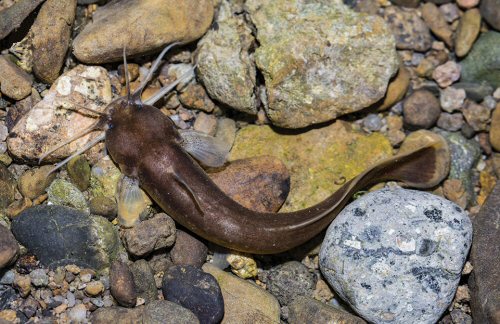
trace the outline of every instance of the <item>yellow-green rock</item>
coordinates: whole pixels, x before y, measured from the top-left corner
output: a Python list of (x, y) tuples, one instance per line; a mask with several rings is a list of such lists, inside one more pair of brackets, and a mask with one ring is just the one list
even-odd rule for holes
[(346, 122), (338, 121), (328, 126), (300, 133), (290, 134), (274, 131), (270, 126), (257, 126), (253, 125), (242, 128), (237, 134), (233, 148), (230, 155), (230, 161), (262, 155), (270, 155), (279, 158), (285, 163), (291, 174), (291, 188), (290, 193), (281, 211), (293, 211), (309, 207), (325, 199), (339, 188), (347, 181), (351, 179), (379, 160), (392, 156), (392, 148), (387, 138), (377, 132), (367, 135), (355, 130)]
[(90, 186), (90, 190), (92, 197), (102, 196), (112, 198), (114, 199), (117, 192), (118, 182), (121, 176), (121, 173), (117, 166), (111, 161), (109, 157), (105, 157), (96, 163), (92, 168), (91, 173)]

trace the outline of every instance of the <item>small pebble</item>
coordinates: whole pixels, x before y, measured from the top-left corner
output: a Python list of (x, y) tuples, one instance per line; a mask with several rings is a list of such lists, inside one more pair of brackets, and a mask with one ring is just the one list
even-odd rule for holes
[(11, 264), (16, 260), (19, 255), (19, 247), (17, 242), (10, 230), (2, 225), (0, 225), (0, 270), (7, 266)]
[(94, 297), (100, 295), (104, 290), (104, 285), (99, 281), (93, 281), (88, 283), (85, 289), (85, 292), (90, 296)]
[(48, 279), (49, 279), (45, 270), (41, 269), (36, 269), (30, 273), (31, 282), (34, 286), (39, 287), (43, 287), (48, 285)]
[(363, 126), (370, 131), (379, 131), (382, 127), (382, 119), (376, 114), (368, 114), (363, 120)]
[(189, 234), (183, 231), (177, 229), (175, 244), (170, 252), (170, 256), (173, 263), (177, 265), (191, 265), (199, 268), (205, 263), (207, 256), (208, 250), (206, 245), (202, 242), (196, 238)]
[(197, 131), (213, 136), (215, 135), (217, 128), (217, 119), (214, 115), (201, 112), (197, 115), (197, 117), (193, 126), (193, 128)]
[(14, 283), (14, 287), (18, 290), (19, 294), (23, 297), (27, 297), (29, 294), (31, 290), (31, 281), (30, 276), (24, 275), (16, 275)]
[(439, 66), (434, 70), (432, 74), (432, 78), (436, 81), (441, 88), (445, 88), (449, 86), (460, 78), (461, 67), (455, 61), (449, 61), (444, 64)]
[(439, 5), (439, 10), (441, 11), (445, 18), (448, 23), (451, 23), (460, 18), (460, 11), (456, 4), (454, 3), (447, 3), (440, 6)]
[(71, 323), (85, 323), (87, 319), (87, 309), (85, 305), (83, 304), (78, 304), (73, 307), (69, 312), (69, 318), (71, 321)]
[(119, 261), (115, 261), (111, 266), (110, 271), (110, 287), (112, 296), (116, 299), (119, 304), (126, 307), (133, 307), (136, 305), (137, 297), (137, 293), (134, 281), (133, 276), (129, 268), (126, 264)]
[(457, 3), (461, 8), (468, 9), (472, 8), (478, 5), (480, 1), (481, 0), (457, 0)]
[(480, 13), (478, 9), (470, 9), (465, 12), (461, 18), (458, 27), (456, 34), (455, 41), (455, 52), (458, 57), (464, 57), (469, 52), (478, 36), (480, 31), (481, 25), (481, 17)]
[(429, 128), (434, 125), (439, 117), (441, 109), (440, 108), (439, 102), (435, 96), (430, 92), (426, 90), (418, 90), (409, 96), (404, 102), (403, 107), (404, 123), (413, 128)]
[(461, 129), (464, 123), (464, 119), (462, 114), (460, 113), (455, 113), (451, 114), (443, 112), (444, 113), (441, 113), (439, 118), (437, 122), (438, 127), (448, 131), (457, 131)]
[(441, 107), (445, 112), (451, 113), (456, 110), (459, 110), (462, 106), (466, 97), (466, 93), (464, 89), (459, 89), (452, 87), (448, 87), (440, 91), (440, 101)]
[(466, 121), (472, 127), (474, 131), (482, 131), (486, 130), (490, 118), (491, 110), (483, 105), (477, 104), (475, 102), (469, 101), (465, 106), (462, 111)]
[(246, 254), (234, 251), (234, 252), (227, 255), (226, 259), (231, 267), (231, 271), (239, 277), (245, 279), (256, 277), (258, 272), (257, 267), (256, 261), (252, 257), (251, 255), (246, 255)]

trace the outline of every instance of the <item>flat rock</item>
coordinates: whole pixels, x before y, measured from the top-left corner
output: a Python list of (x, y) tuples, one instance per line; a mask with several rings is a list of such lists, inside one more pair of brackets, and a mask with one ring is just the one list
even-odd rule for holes
[(126, 46), (127, 54), (131, 56), (145, 53), (160, 49), (167, 44), (175, 42), (188, 43), (201, 37), (208, 30), (213, 18), (213, 2), (208, 0), (189, 0), (180, 2), (175, 0), (127, 0), (118, 2), (112, 2), (99, 8), (93, 15), (93, 19), (74, 40), (73, 44), (75, 56), (84, 63), (100, 64), (105, 62), (118, 61), (122, 60), (124, 46)]
[(348, 205), (337, 217), (329, 227), (320, 251), (320, 269), (329, 283), (341, 298), (350, 304), (353, 309), (369, 322), (418, 323), (436, 322), (453, 299), (472, 240), (472, 225), (468, 216), (460, 207), (449, 201), (429, 193), (402, 189), (383, 189), (365, 195)]
[(224, 301), (224, 317), (221, 323), (226, 324), (251, 323), (280, 323), (280, 307), (276, 298), (272, 295), (256, 285), (250, 283), (218, 268), (211, 264), (207, 263), (203, 265), (203, 270), (215, 277), (221, 289)]
[(291, 324), (314, 323), (331, 323), (354, 324), (362, 324), (366, 323), (364, 320), (343, 310), (333, 307), (309, 297), (299, 296), (289, 305), (289, 315), (288, 322)]
[(0, 270), (7, 266), (13, 263), (17, 258), (19, 254), (19, 246), (16, 240), (9, 229), (1, 225), (0, 226)]
[(497, 250), (500, 245), (500, 183), (497, 183), (479, 213), (474, 219), (473, 223), (474, 227), (474, 239), (471, 251), (471, 260), (474, 268), (471, 276), (469, 279), (469, 286), (471, 289), (471, 302), (473, 319), (475, 323), (500, 323), (500, 269), (496, 266), (500, 261), (500, 255)]
[(228, 1), (222, 1), (217, 18), (218, 28), (209, 30), (205, 36), (198, 43), (197, 57), (198, 75), (212, 98), (236, 110), (251, 114), (257, 114), (257, 105), (254, 87), (256, 83), (256, 68), (249, 51), (254, 41), (251, 30), (246, 23), (243, 16), (234, 14)]
[(16, 100), (20, 100), (26, 97), (31, 94), (31, 90), (32, 80), (31, 76), (19, 67), (9, 59), (9, 56), (1, 55), (0, 58), (0, 71), (3, 71), (0, 75), (0, 91), (5, 95), (11, 98)]
[(120, 244), (118, 235), (110, 222), (100, 216), (92, 216), (77, 210), (68, 207), (51, 205), (39, 205), (25, 210), (12, 220), (12, 231), (17, 240), (29, 250), (36, 255), (43, 265), (53, 268), (69, 264), (75, 264), (81, 267), (99, 270), (108, 267), (117, 254)]
[(239, 130), (229, 158), (230, 161), (264, 155), (277, 157), (285, 164), (290, 173), (291, 179), (291, 186), (289, 195), (281, 211), (291, 211), (303, 209), (322, 201), (332, 194), (345, 183), (363, 171), (377, 161), (392, 155), (392, 148), (388, 140), (378, 132), (367, 135), (355, 130), (347, 123), (339, 121), (333, 124), (321, 128), (295, 133), (278, 132), (267, 126), (247, 126)]
[(41, 80), (50, 84), (56, 80), (64, 63), (69, 46), (72, 26), (75, 19), (77, 0), (47, 0), (42, 6), (31, 29), (33, 65), (33, 73)]
[(496, 88), (500, 87), (500, 62), (498, 58), (500, 55), (500, 32), (490, 31), (481, 35), (472, 48), (472, 49), (466, 57), (461, 63), (462, 68), (461, 77), (461, 81), (475, 82), (479, 83), (483, 81), (487, 81), (492, 86)]
[(419, 16), (417, 9), (400, 8), (395, 6), (385, 8), (384, 18), (388, 23), (396, 39), (396, 48), (403, 50), (414, 50), (420, 52), (424, 52), (431, 48), (432, 42), (432, 38), (429, 29), (423, 20)]
[(264, 107), (269, 118), (274, 125), (289, 128), (300, 128), (334, 119), (339, 116), (359, 110), (376, 102), (384, 96), (390, 79), (396, 73), (399, 63), (395, 48), (395, 42), (388, 27), (380, 17), (355, 12), (341, 3), (319, 1), (289, 0), (268, 1), (264, 0), (251, 0), (244, 3), (257, 30), (257, 39), (260, 45), (255, 52), (255, 61), (265, 80), (267, 98)]
[[(96, 122), (96, 118), (90, 112), (80, 109), (84, 106), (102, 112), (111, 101), (111, 84), (106, 70), (101, 67), (78, 65), (57, 79), (43, 99), (24, 115), (19, 120), (11, 130), (7, 142), (10, 153), (19, 159), (35, 162), (44, 152), (79, 133)], [(66, 157), (86, 144), (97, 135), (94, 133), (83, 136), (59, 149), (44, 160), (48, 162), (53, 162)]]

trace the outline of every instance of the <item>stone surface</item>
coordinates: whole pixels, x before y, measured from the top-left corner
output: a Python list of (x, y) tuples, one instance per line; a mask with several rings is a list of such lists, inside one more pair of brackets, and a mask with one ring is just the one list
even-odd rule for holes
[(444, 64), (440, 65), (434, 69), (432, 73), (432, 77), (441, 88), (445, 88), (449, 86), (455, 82), (460, 79), (461, 68), (460, 65), (455, 62), (450, 60)]
[(208, 249), (206, 245), (198, 239), (187, 233), (181, 230), (177, 230), (175, 243), (173, 247), (170, 252), (170, 257), (173, 263), (177, 265), (191, 265), (195, 267), (201, 267), (205, 263), (208, 253)]
[(466, 57), (461, 63), (462, 69), (462, 77), (461, 81), (477, 82), (478, 83), (486, 81), (493, 87), (500, 87), (500, 63), (498, 59), (500, 55), (500, 32), (489, 31), (489, 32), (482, 34), (475, 43), (472, 49)]
[(52, 183), (47, 190), (48, 196), (48, 200), (51, 204), (65, 206), (77, 209), (82, 211), (89, 214), (89, 208), (86, 201), (85, 197), (81, 191), (75, 186), (71, 183), (65, 180), (61, 179), (55, 179)]
[(437, 126), (447, 131), (451, 131), (452, 132), (457, 131), (461, 129), (464, 123), (464, 119), (462, 114), (460, 113), (455, 113), (451, 114), (447, 113), (441, 113), (437, 122)]
[(10, 205), (15, 200), (16, 188), (16, 181), (13, 174), (9, 170), (4, 164), (0, 163), (0, 209), (3, 209)]
[(213, 18), (213, 2), (208, 0), (194, 1), (184, 1), (180, 2), (173, 0), (164, 1), (158, 0), (126, 0), (119, 3), (112, 2), (105, 6), (100, 7), (93, 15), (92, 22), (85, 27), (74, 40), (73, 44), (75, 56), (84, 63), (101, 63), (122, 60), (123, 46), (126, 45), (128, 55), (132, 56), (157, 50), (166, 45), (175, 42), (188, 43), (201, 37), (209, 27)]
[(142, 323), (143, 317), (143, 308), (132, 308), (132, 309), (116, 306), (111, 306), (113, 307), (100, 308), (93, 312), (91, 316), (91, 323), (96, 324), (107, 324), (111, 323), (124, 324), (131, 324)]
[(111, 221), (116, 217), (117, 213), (117, 206), (116, 202), (112, 198), (99, 196), (99, 197), (92, 198), (89, 202), (89, 209), (91, 214), (99, 215), (104, 217)]
[(390, 26), (390, 28), (396, 39), (396, 48), (403, 50), (414, 50), (420, 52), (424, 52), (431, 48), (432, 42), (432, 38), (429, 29), (423, 20), (419, 16), (417, 9), (404, 9), (392, 6), (385, 9), (384, 18)]
[(462, 57), (468, 54), (474, 43), (476, 39), (479, 34), (481, 25), (481, 15), (478, 9), (474, 8), (466, 11), (460, 19), (455, 39), (455, 52), (458, 57)]
[(436, 322), (451, 302), (460, 279), (462, 268), (466, 260), (472, 237), (472, 227), (470, 219), (460, 207), (444, 199), (425, 192), (401, 189), (385, 189), (366, 194), (347, 206), (330, 225), (320, 251), (320, 266), (322, 273), (338, 294), (369, 322), (391, 321), (401, 323)]
[(138, 296), (137, 291), (135, 284), (133, 275), (128, 266), (129, 265), (117, 260), (112, 263), (110, 270), (110, 291), (112, 295), (120, 305), (127, 307), (132, 307), (136, 305), (136, 301)]
[(249, 51), (254, 41), (251, 30), (247, 25), (243, 16), (233, 14), (230, 3), (222, 0), (217, 19), (218, 28), (210, 29), (207, 33), (198, 43), (197, 58), (197, 65), (198, 75), (212, 98), (236, 110), (251, 114), (257, 114), (257, 105), (255, 93), (256, 75), (255, 65)]
[(142, 319), (142, 324), (196, 324), (200, 322), (194, 313), (189, 310), (175, 303), (169, 301), (163, 300), (158, 300), (150, 303), (145, 306)]
[(89, 187), (90, 183), (91, 170), (88, 162), (83, 156), (79, 155), (68, 162), (67, 167), (68, 176), (69, 176), (72, 182), (79, 190), (84, 191)]
[(398, 102), (403, 99), (408, 89), (410, 82), (410, 74), (407, 69), (401, 64), (398, 72), (388, 85), (387, 91), (384, 97), (381, 102), (375, 104), (378, 111), (383, 111), (391, 107)]
[(452, 87), (448, 87), (440, 91), (440, 100), (441, 108), (446, 111), (450, 113), (461, 108), (463, 104), (466, 97), (466, 91), (463, 89), (459, 89)]
[(494, 150), (500, 152), (500, 105), (497, 104), (497, 106), (493, 112), (492, 114), (490, 131), (489, 136), (489, 140)]
[(91, 195), (94, 197), (105, 197), (115, 199), (118, 191), (118, 184), (122, 176), (122, 175), (119, 169), (110, 158), (109, 156), (105, 156), (105, 157), (101, 159), (95, 164), (93, 166), (91, 170), (90, 189)]
[(102, 217), (88, 215), (72, 208), (57, 206), (40, 205), (27, 209), (12, 220), (12, 231), (17, 240), (30, 251), (36, 255), (43, 265), (53, 268), (61, 265), (74, 264), (84, 267), (100, 270), (109, 266), (111, 262), (116, 256), (120, 245), (118, 235), (111, 224)]
[[(52, 86), (44, 98), (23, 116), (19, 120), (10, 132), (8, 142), (9, 152), (19, 159), (31, 161), (37, 161), (43, 153), (74, 136), (92, 125), (96, 120), (90, 113), (80, 108), (84, 106), (102, 112), (111, 100), (111, 85), (106, 69), (98, 67), (78, 65), (61, 76)], [(93, 132), (78, 139), (66, 145), (46, 158), (45, 162), (52, 162), (66, 157), (86, 144), (97, 135)]]
[(146, 260), (141, 259), (136, 261), (130, 265), (130, 271), (132, 272), (133, 278), (137, 293), (137, 296), (144, 299), (147, 304), (157, 299), (157, 295), (158, 295), (154, 277), (154, 273), (150, 266)]
[(278, 158), (283, 161), (291, 175), (291, 186), (290, 193), (281, 211), (292, 211), (309, 207), (325, 199), (339, 188), (346, 181), (351, 179), (363, 171), (370, 165), (383, 158), (390, 157), (392, 150), (389, 141), (379, 133), (374, 133), (366, 135), (354, 130), (346, 122), (338, 122), (321, 128), (293, 134), (282, 132), (277, 132), (268, 126), (248, 126), (241, 129), (237, 134), (236, 140), (230, 155), (229, 161), (257, 156), (270, 155)]
[(313, 323), (333, 323), (356, 324), (362, 324), (366, 323), (364, 320), (341, 309), (333, 307), (309, 297), (299, 296), (289, 305), (289, 316), (288, 321), (290, 324)]
[(20, 177), (18, 181), (18, 186), (19, 190), (23, 196), (30, 199), (34, 199), (41, 195), (45, 193), (45, 190), (51, 183), (55, 178), (55, 173), (49, 173), (53, 168), (52, 164), (38, 168), (30, 169), (23, 173)]
[(424, 90), (418, 90), (409, 96), (403, 103), (403, 109), (404, 121), (407, 126), (415, 129), (432, 127), (438, 119), (441, 111), (439, 102), (435, 96), (430, 91)]
[(47, 0), (42, 6), (30, 31), (32, 39), (33, 71), (37, 78), (49, 84), (53, 83), (58, 77), (65, 60), (67, 51), (69, 46), (73, 23), (75, 19), (77, 0)]
[(31, 91), (32, 80), (30, 75), (17, 66), (11, 61), (9, 56), (1, 55), (0, 58), (0, 71), (3, 71), (0, 74), (0, 91), (5, 95), (15, 100), (20, 100), (30, 95)]
[(221, 270), (211, 264), (207, 263), (203, 265), (203, 270), (215, 277), (221, 289), (224, 301), (224, 317), (221, 323), (226, 324), (249, 323), (279, 323), (280, 319), (280, 307), (276, 298), (272, 295), (256, 285), (250, 283), (231, 274)]
[(482, 17), (495, 29), (499, 31), (500, 31), (500, 1), (498, 0), (482, 0), (481, 3), (480, 8)]
[(168, 269), (163, 278), (162, 289), (163, 295), (165, 299), (178, 304), (190, 310), (197, 316), (201, 323), (219, 323), (222, 319), (224, 315), (224, 304), (222, 292), (216, 280), (212, 275), (192, 266), (173, 266)]
[(486, 131), (488, 123), (490, 119), (490, 115), (491, 113), (490, 109), (482, 105), (477, 104), (473, 102), (467, 102), (467, 103), (462, 110), (462, 112), (467, 122), (472, 128), (475, 131)]
[(286, 167), (280, 159), (270, 156), (261, 156), (252, 158), (232, 161), (223, 171), (210, 174), (210, 178), (229, 196), (240, 204), (252, 210), (263, 212), (276, 212), (283, 204), (290, 190), (290, 176)]
[(186, 86), (179, 95), (178, 98), (181, 104), (185, 107), (192, 109), (201, 110), (207, 112), (212, 112), (216, 106), (213, 102), (208, 96), (202, 85), (196, 84), (191, 83)]
[(19, 255), (19, 247), (17, 242), (10, 230), (2, 225), (0, 225), (0, 270), (11, 264), (16, 260)]
[(257, 30), (257, 39), (261, 45), (255, 50), (255, 61), (265, 80), (267, 98), (264, 107), (268, 117), (274, 125), (289, 128), (299, 128), (334, 119), (338, 116), (359, 110), (376, 102), (384, 96), (389, 80), (396, 72), (398, 65), (398, 59), (389, 29), (380, 17), (357, 13), (340, 3), (328, 2), (312, 2), (301, 0), (280, 0), (271, 2), (263, 0), (246, 1), (245, 5)]
[(431, 30), (437, 38), (445, 42), (448, 47), (452, 47), (452, 42), (453, 32), (450, 26), (447, 22), (444, 16), (439, 9), (435, 4), (431, 2), (426, 2), (421, 8), (422, 13), (422, 17)]
[(500, 261), (500, 255), (498, 251), (500, 236), (500, 183), (497, 184), (489, 196), (479, 213), (474, 219), (473, 223), (474, 227), (474, 239), (471, 251), (471, 261), (474, 267), (469, 282), (472, 298), (471, 297), (472, 314), (475, 323), (496, 323), (500, 322), (500, 284), (500, 269), (496, 266)]
[(123, 237), (123, 241), (127, 250), (134, 256), (144, 256), (156, 250), (171, 246), (174, 244), (176, 236), (175, 237), (176, 232), (175, 223), (170, 217), (163, 213), (161, 213), (156, 215), (151, 219), (141, 222), (134, 227), (125, 231)]
[(37, 6), (45, 0), (20, 0), (22, 1), (17, 1), (11, 6), (6, 9), (0, 11), (0, 40), (6, 36), (12, 31), (19, 27), (24, 20)]

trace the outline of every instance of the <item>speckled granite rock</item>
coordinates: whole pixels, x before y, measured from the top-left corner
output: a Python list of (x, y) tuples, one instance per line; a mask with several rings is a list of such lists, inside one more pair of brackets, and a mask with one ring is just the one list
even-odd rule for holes
[(398, 49), (407, 50), (413, 50), (421, 52), (427, 51), (432, 46), (432, 39), (429, 28), (419, 16), (417, 9), (412, 9), (400, 8), (396, 6), (391, 6), (385, 9), (384, 14), (385, 19), (391, 27), (391, 31), (394, 35), (396, 39), (396, 45)]
[(255, 53), (255, 61), (265, 79), (267, 98), (266, 112), (272, 123), (281, 127), (299, 128), (333, 119), (338, 116), (356, 111), (375, 103), (384, 96), (389, 80), (396, 72), (399, 64), (395, 48), (395, 41), (384, 21), (380, 17), (357, 13), (340, 3), (336, 2), (293, 0), (279, 0), (275, 1), (259, 0), (251, 0), (244, 3), (257, 30), (257, 38), (260, 44)]
[(436, 322), (453, 299), (471, 243), (472, 235), (472, 227), (470, 219), (462, 209), (453, 203), (437, 196), (423, 192), (401, 189), (384, 189), (364, 195), (346, 207), (330, 225), (320, 252), (320, 267), (323, 274), (338, 294), (356, 310), (362, 317), (371, 322), (412, 323)]

